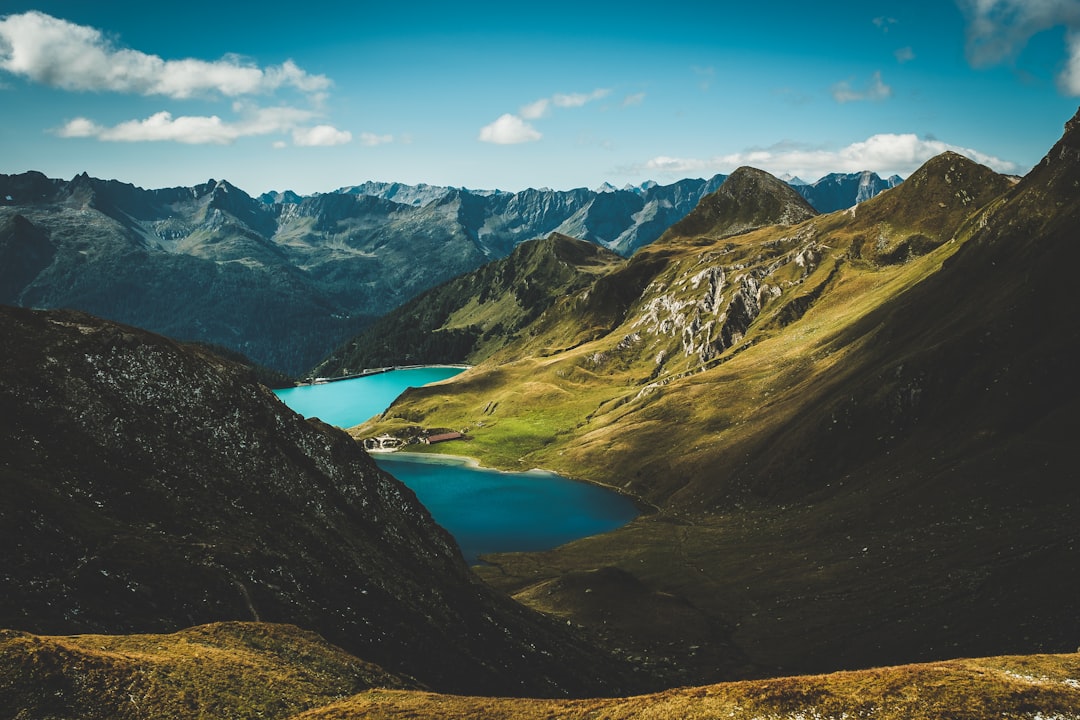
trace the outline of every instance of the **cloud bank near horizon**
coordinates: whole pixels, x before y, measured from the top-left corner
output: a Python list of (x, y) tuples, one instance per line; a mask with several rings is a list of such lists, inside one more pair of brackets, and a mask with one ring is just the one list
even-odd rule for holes
[(781, 143), (769, 148), (750, 150), (707, 158), (684, 158), (657, 156), (634, 168), (630, 172), (651, 172), (670, 177), (694, 174), (728, 174), (737, 167), (748, 165), (775, 174), (788, 174), (815, 180), (830, 173), (871, 171), (883, 176), (898, 175), (906, 178), (929, 159), (946, 151), (956, 152), (1002, 173), (1014, 173), (1018, 171), (1016, 164), (972, 149), (951, 144), (932, 138), (920, 138), (914, 134), (878, 134), (836, 150), (813, 148), (794, 143)]

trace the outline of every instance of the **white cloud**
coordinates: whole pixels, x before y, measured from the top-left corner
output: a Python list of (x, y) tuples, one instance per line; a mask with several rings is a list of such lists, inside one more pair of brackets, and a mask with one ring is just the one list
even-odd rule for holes
[(518, 116), (527, 120), (533, 120), (549, 116), (552, 106), (563, 108), (581, 107), (592, 101), (606, 97), (611, 93), (610, 89), (600, 88), (588, 93), (575, 93), (567, 94), (557, 93), (549, 97), (542, 98), (522, 106), (519, 110)]
[(228, 55), (219, 60), (208, 61), (191, 58), (172, 60), (130, 49), (116, 47), (96, 28), (76, 24), (36, 11), (0, 18), (0, 70), (49, 86), (76, 91), (109, 91), (147, 95), (162, 95), (177, 99), (184, 99), (202, 94), (215, 93), (231, 97), (271, 93), (287, 86), (306, 93), (319, 93), (329, 87), (330, 80), (322, 75), (309, 75), (290, 60), (279, 66), (261, 68), (235, 55)]
[(902, 64), (914, 60), (916, 56), (913, 50), (909, 45), (898, 49), (894, 51), (894, 55), (898, 62)]
[(622, 104), (623, 107), (628, 107), (640, 105), (643, 103), (646, 96), (646, 92), (639, 92), (627, 96), (623, 99)]
[(316, 146), (344, 144), (352, 139), (351, 133), (339, 130), (329, 125), (303, 126), (314, 117), (314, 113), (289, 107), (272, 107), (268, 108), (243, 108), (243, 118), (233, 122), (227, 121), (218, 116), (174, 116), (166, 111), (158, 112), (145, 119), (127, 121), (111, 127), (102, 126), (84, 117), (79, 117), (69, 121), (54, 132), (62, 138), (95, 138), (101, 141), (116, 142), (177, 142), (185, 144), (229, 144), (243, 137), (260, 136), (291, 132), (295, 144), (299, 146)]
[(293, 140), (295, 145), (303, 147), (314, 147), (335, 146), (349, 143), (352, 139), (352, 134), (347, 131), (342, 131), (328, 125), (323, 124), (308, 128), (297, 128), (292, 131)]
[(490, 124), (480, 130), (479, 137), (480, 141), (498, 144), (517, 144), (536, 141), (542, 137), (541, 133), (516, 115), (506, 113)]
[(782, 143), (767, 149), (755, 149), (705, 159), (659, 156), (630, 171), (635, 175), (643, 172), (682, 177), (695, 174), (729, 173), (739, 166), (748, 165), (776, 174), (788, 173), (806, 178), (818, 178), (832, 172), (856, 172), (867, 170), (886, 176), (896, 174), (907, 177), (930, 158), (947, 151), (957, 152), (1000, 172), (1012, 173), (1018, 171), (1015, 164), (975, 150), (953, 145), (934, 139), (920, 138), (914, 134), (879, 134), (837, 150), (806, 147), (791, 143)]
[(976, 67), (1014, 61), (1020, 54), (1031, 37), (1043, 31), (1056, 27), (1067, 28), (1065, 51), (1067, 56), (1064, 68), (1058, 77), (1059, 88), (1065, 95), (1080, 96), (1080, 0), (957, 0), (968, 21), (966, 53), (970, 63)]
[(394, 140), (394, 136), (389, 134), (379, 135), (368, 132), (363, 132), (360, 136), (360, 141), (363, 146), (371, 147), (393, 143)]
[(544, 118), (550, 115), (552, 107), (565, 108), (574, 108), (583, 106), (588, 103), (608, 96), (611, 91), (605, 88), (598, 88), (589, 93), (556, 94), (530, 102), (519, 109), (517, 114), (505, 113), (492, 123), (482, 128), (479, 134), (479, 140), (496, 144), (516, 144), (541, 140), (542, 134), (526, 121)]
[(82, 117), (70, 121), (56, 132), (62, 137), (92, 137), (105, 141), (126, 142), (171, 141), (189, 144), (229, 144), (242, 135), (242, 131), (236, 126), (223, 122), (219, 116), (183, 116), (174, 118), (170, 113), (162, 111), (142, 120), (132, 120), (110, 127), (104, 127)]
[(861, 89), (853, 88), (848, 81), (843, 81), (834, 85), (831, 90), (833, 97), (837, 102), (842, 103), (861, 101), (879, 101), (892, 97), (892, 88), (883, 82), (880, 70), (873, 74), (869, 83)]

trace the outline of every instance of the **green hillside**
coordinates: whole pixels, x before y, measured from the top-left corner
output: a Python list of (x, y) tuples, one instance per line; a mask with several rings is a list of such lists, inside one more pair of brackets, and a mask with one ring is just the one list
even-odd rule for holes
[[(1065, 428), (1080, 399), (1070, 363), (1080, 345), (1067, 275), (1075, 264), (1080, 133), (1071, 121), (1060, 144), (1019, 184), (953, 153), (934, 158), (902, 185), (846, 211), (733, 235), (716, 213), (687, 236), (674, 230), (588, 289), (562, 299), (520, 341), (438, 390), (411, 390), (376, 423), (352, 430), (356, 437), (410, 425), (468, 427), (471, 441), (448, 449), (506, 468), (545, 467), (621, 489), (657, 507), (657, 512), (607, 536), (586, 539), (549, 553), (490, 557), (478, 573), (524, 601), (590, 625), (572, 591), (542, 602), (537, 589), (558, 579), (613, 566), (652, 590), (680, 598), (731, 631), (732, 653), (764, 671), (813, 672), (975, 654), (1072, 650), (1079, 635), (1080, 568), (1073, 519), (1078, 496)], [(687, 682), (703, 682), (731, 669), (715, 657), (702, 660), (690, 639), (655, 651), (683, 669)], [(567, 329), (603, 317), (613, 329), (587, 341)], [(630, 641), (649, 647), (648, 627), (628, 621)]]
[(507, 258), (495, 261), (426, 292), (380, 319), (364, 332), (338, 349), (312, 371), (313, 376), (331, 377), (351, 374), (363, 369), (395, 365), (478, 362), (520, 337), (522, 330), (536, 320), (559, 298), (590, 286), (596, 278), (622, 262), (619, 257), (595, 245), (557, 234), (545, 238), (521, 243)]

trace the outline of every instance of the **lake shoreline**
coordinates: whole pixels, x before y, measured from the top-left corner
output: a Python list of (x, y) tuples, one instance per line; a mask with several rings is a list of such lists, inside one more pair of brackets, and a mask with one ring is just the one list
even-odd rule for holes
[(407, 462), (430, 462), (430, 464), (459, 464), (479, 469), (508, 474), (528, 474), (533, 472), (554, 475), (567, 480), (605, 489), (618, 494), (634, 503), (643, 515), (653, 515), (661, 513), (661, 508), (617, 486), (574, 476), (546, 468), (537, 467), (522, 471), (508, 470), (486, 466), (477, 457), (444, 453), (412, 452), (405, 450), (399, 450), (394, 452), (368, 453), (376, 460), (381, 457), (403, 459)]
[(294, 383), (293, 387), (299, 387), (311, 385), (325, 384), (347, 380), (368, 377), (398, 370), (439, 369), (459, 369), (463, 371), (470, 370), (473, 366), (465, 364), (442, 363), (444, 364), (412, 365), (399, 365), (365, 369), (357, 373), (333, 377), (316, 377)]

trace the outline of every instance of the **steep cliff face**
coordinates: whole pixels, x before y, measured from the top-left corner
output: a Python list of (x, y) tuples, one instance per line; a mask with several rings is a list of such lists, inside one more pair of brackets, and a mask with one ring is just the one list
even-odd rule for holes
[(37, 312), (0, 307), (4, 346), (0, 353), (0, 417), (5, 418), (0, 472), (6, 492), (0, 506), (1, 574), (6, 584), (0, 603), (0, 626), (48, 633), (170, 631), (198, 623), (235, 619), (293, 623), (314, 630), (357, 655), (434, 687), (460, 692), (515, 693), (601, 692), (618, 670), (599, 659), (566, 632), (491, 592), (471, 576), (452, 541), (403, 485), (379, 470), (346, 434), (294, 414), (237, 366), (157, 336), (74, 312)]

